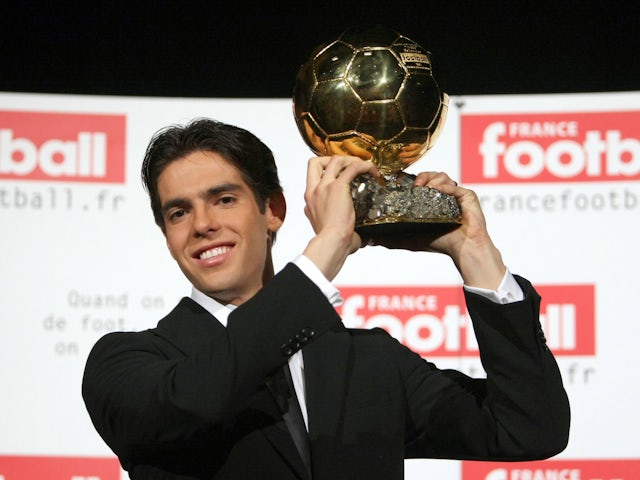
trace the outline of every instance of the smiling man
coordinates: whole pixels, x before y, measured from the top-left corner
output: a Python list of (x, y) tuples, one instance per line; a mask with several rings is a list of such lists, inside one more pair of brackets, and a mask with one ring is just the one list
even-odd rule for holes
[(279, 191), (267, 198), (258, 200), (238, 169), (218, 153), (207, 151), (195, 151), (168, 165), (158, 177), (157, 185), (161, 208), (163, 227), (169, 250), (185, 275), (197, 290), (221, 302), (239, 305), (253, 296), (262, 286), (262, 275), (269, 253), (268, 237), (279, 229), (284, 217), (284, 199)]
[(194, 288), (153, 330), (110, 333), (98, 341), (87, 360), (82, 391), (92, 422), (133, 479), (402, 479), (405, 457), (499, 460), (532, 460), (555, 455), (567, 445), (570, 409), (555, 360), (546, 345), (538, 318), (540, 298), (527, 280), (509, 273), (487, 232), (477, 196), (440, 173), (421, 173), (415, 184), (428, 185), (455, 196), (462, 208), (462, 226), (435, 239), (415, 237), (398, 244), (389, 239), (384, 246), (447, 254), (460, 272), (487, 379), (472, 379), (456, 371), (438, 369), (381, 330), (345, 329), (334, 307), (341, 301), (340, 293), (331, 283), (350, 254), (360, 248), (349, 184), (360, 173), (379, 174), (370, 162), (348, 156), (316, 157), (309, 161), (304, 209), (316, 235), (278, 274), (273, 271), (270, 248), (285, 218), (286, 207), (271, 151), (249, 131), (203, 118), (185, 125), (168, 127), (153, 137), (141, 168), (154, 216), (166, 239), (168, 249)]

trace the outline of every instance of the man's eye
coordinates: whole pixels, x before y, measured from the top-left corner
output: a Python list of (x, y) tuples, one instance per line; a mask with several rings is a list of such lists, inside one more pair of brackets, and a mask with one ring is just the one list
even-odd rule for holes
[(181, 209), (180, 210), (176, 210), (170, 213), (169, 218), (171, 220), (175, 220), (185, 215), (185, 210)]
[(219, 198), (218, 202), (223, 205), (230, 205), (236, 202), (236, 201), (235, 197), (231, 196), (224, 196)]

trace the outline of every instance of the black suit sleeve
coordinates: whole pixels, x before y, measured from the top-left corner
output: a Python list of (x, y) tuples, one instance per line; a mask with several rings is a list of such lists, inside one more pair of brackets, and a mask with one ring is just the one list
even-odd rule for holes
[[(126, 457), (168, 453), (177, 445), (184, 445), (214, 431), (224, 435), (225, 425), (239, 411), (246, 411), (251, 397), (263, 387), (266, 378), (276, 369), (285, 364), (289, 356), (306, 341), (312, 341), (330, 329), (343, 328), (338, 315), (316, 286), (296, 267), (290, 264), (279, 273), (253, 298), (238, 308), (230, 315), (227, 330), (216, 324), (216, 320), (191, 300), (184, 300), (178, 310), (161, 321), (158, 328), (148, 331), (109, 334), (97, 342), (90, 354), (85, 369), (82, 390), (84, 401), (95, 427), (116, 454)], [(295, 337), (305, 331), (305, 338), (299, 343)]]
[(473, 323), (480, 350), (481, 360), (488, 379), (473, 379), (456, 371), (438, 370), (398, 344), (398, 357), (406, 386), (409, 411), (407, 457), (424, 457), (472, 459), (534, 460), (554, 455), (565, 449), (568, 439), (570, 415), (568, 401), (556, 362), (546, 344), (539, 322), (540, 297), (526, 280), (516, 277), (526, 296), (522, 301), (504, 305), (497, 304), (472, 293), (466, 293), (467, 304)]

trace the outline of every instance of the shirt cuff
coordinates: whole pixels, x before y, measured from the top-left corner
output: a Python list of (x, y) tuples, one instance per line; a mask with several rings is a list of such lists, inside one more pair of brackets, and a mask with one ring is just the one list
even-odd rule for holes
[(496, 290), (487, 289), (469, 286), (464, 285), (464, 289), (469, 292), (478, 294), (496, 303), (503, 304), (511, 303), (523, 300), (524, 294), (521, 288), (507, 267), (504, 277)]
[(313, 262), (304, 255), (299, 255), (291, 262), (294, 264), (317, 286), (330, 302), (332, 306), (336, 307), (341, 305), (344, 302), (338, 289), (330, 282)]

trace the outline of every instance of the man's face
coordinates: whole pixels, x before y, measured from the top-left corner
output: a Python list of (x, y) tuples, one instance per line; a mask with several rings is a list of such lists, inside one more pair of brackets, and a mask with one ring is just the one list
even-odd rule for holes
[(166, 242), (171, 253), (185, 275), (196, 288), (219, 301), (238, 305), (250, 298), (262, 287), (264, 269), (270, 247), (268, 233), (278, 231), (284, 218), (284, 201), (280, 193), (267, 201), (265, 212), (261, 213), (252, 190), (245, 182), (237, 168), (217, 153), (198, 151), (190, 154), (169, 164), (158, 178), (158, 190), (165, 226)]

